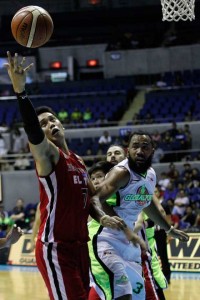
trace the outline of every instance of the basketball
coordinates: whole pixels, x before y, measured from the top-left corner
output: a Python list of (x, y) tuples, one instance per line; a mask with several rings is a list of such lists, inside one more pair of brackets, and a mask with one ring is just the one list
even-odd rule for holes
[(18, 10), (12, 19), (11, 24), (11, 28), (12, 34), (16, 41), (21, 45), (30, 48), (36, 48), (41, 46), (48, 42), (53, 32), (54, 27), (52, 18), (48, 12), (44, 9), (40, 7), (36, 6), (29, 6), (21, 8), (19, 11)]

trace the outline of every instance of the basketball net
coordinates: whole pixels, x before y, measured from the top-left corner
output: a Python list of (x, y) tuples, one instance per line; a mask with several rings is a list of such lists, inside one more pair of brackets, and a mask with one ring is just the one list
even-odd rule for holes
[(180, 20), (185, 21), (189, 20), (191, 21), (195, 19), (195, 15), (194, 11), (195, 5), (195, 0), (161, 0), (162, 9), (163, 19), (161, 20), (166, 21), (176, 21), (176, 22)]

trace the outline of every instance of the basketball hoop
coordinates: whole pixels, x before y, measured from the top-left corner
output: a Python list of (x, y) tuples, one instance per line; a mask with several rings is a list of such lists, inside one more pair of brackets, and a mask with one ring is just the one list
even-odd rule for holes
[(185, 21), (189, 20), (191, 21), (195, 19), (195, 15), (194, 11), (195, 5), (195, 0), (161, 0), (162, 9), (163, 19), (161, 20), (166, 21), (176, 21), (176, 22), (180, 20)]

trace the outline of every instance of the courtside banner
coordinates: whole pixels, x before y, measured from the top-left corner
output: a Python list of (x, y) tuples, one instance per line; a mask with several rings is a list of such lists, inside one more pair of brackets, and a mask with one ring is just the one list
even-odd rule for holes
[(23, 266), (21, 265), (28, 266), (36, 266), (35, 251), (31, 251), (30, 249), (31, 245), (31, 235), (29, 234), (24, 234), (19, 240), (19, 241), (11, 246), (9, 255), (8, 260), (8, 264), (14, 265), (18, 265)]
[(198, 272), (200, 272), (200, 233), (187, 233), (190, 237), (188, 242), (186, 243), (180, 242), (180, 241), (176, 239), (172, 239), (168, 244), (168, 255), (171, 266), (171, 270), (174, 271)]

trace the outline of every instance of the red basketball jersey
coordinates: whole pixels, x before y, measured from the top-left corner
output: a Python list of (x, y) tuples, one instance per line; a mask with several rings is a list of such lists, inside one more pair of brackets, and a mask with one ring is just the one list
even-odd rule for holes
[(63, 243), (80, 241), (81, 242), (88, 242), (88, 236), (87, 221), (89, 213), (89, 205), (90, 203), (88, 193), (88, 177), (86, 169), (79, 158), (72, 152), (68, 155), (60, 150), (60, 157), (58, 162), (49, 176), (42, 177), (38, 176), (40, 191), (40, 206), (41, 222), (38, 237), (42, 242), (52, 243), (55, 242), (61, 242)]

